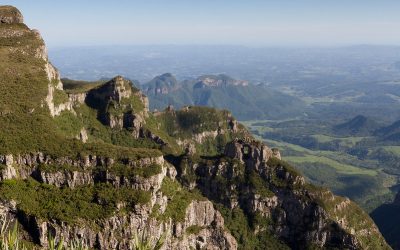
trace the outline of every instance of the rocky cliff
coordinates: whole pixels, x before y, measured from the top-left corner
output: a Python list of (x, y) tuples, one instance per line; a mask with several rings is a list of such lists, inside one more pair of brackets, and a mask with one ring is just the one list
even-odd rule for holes
[(177, 111), (171, 107), (161, 112), (149, 112), (147, 97), (129, 81), (118, 75), (109, 81), (91, 85), (62, 86), (58, 71), (48, 60), (44, 43), (38, 32), (30, 29), (23, 22), (19, 11), (11, 6), (0, 7), (0, 95), (0, 214), (19, 224), (22, 231), (21, 237), (39, 246), (47, 246), (47, 235), (51, 235), (67, 244), (75, 239), (82, 239), (84, 244), (94, 249), (131, 249), (135, 235), (147, 234), (153, 241), (165, 234), (166, 240), (162, 249), (296, 249), (319, 248), (380, 249), (389, 248), (372, 221), (364, 212), (348, 199), (335, 196), (327, 190), (310, 185), (291, 167), (281, 160), (280, 152), (254, 140), (247, 130), (227, 111), (201, 107), (186, 107)]

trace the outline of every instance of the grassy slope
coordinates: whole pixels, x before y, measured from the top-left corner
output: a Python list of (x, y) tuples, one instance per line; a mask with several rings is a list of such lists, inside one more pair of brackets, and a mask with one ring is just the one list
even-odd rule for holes
[(62, 141), (61, 135), (55, 133), (56, 129), (50, 118), (47, 106), (42, 104), (47, 94), (47, 88), (48, 80), (44, 70), (45, 60), (34, 57), (36, 50), (44, 43), (39, 39), (24, 24), (16, 24), (14, 25), (2, 25), (0, 30), (3, 32), (10, 30), (15, 30), (23, 33), (25, 35), (15, 38), (0, 38), (0, 82), (0, 94), (2, 97), (0, 100), (0, 153), (13, 153), (34, 151), (41, 149), (52, 151), (52, 147), (57, 147)]

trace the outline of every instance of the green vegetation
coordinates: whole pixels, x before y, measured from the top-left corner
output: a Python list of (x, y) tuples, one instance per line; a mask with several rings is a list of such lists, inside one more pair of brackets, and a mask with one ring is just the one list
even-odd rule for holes
[(61, 80), (63, 84), (63, 87), (66, 92), (70, 94), (83, 93), (87, 92), (92, 89), (98, 87), (106, 82), (107, 81), (96, 81), (92, 82), (86, 81), (77, 81), (66, 78), (62, 78)]
[(6, 218), (2, 218), (1, 224), (0, 239), (0, 250), (25, 250), (27, 249), (23, 244), (19, 234), (18, 225), (19, 224), (15, 223), (14, 224), (12, 229), (8, 228), (9, 227), (9, 223)]
[(64, 134), (68, 137), (71, 138), (75, 138), (80, 132), (83, 127), (83, 123), (82, 122), (77, 115), (75, 115), (71, 112), (67, 111), (63, 111), (59, 116), (54, 117), (54, 121), (56, 125), (60, 130), (60, 132)]
[[(255, 222), (250, 224), (249, 223), (252, 218), (248, 219), (242, 209), (239, 208), (229, 209), (220, 204), (215, 204), (216, 208), (220, 211), (224, 218), (225, 226), (230, 232), (237, 240), (239, 249), (243, 249), (248, 250), (252, 249), (257, 250), (262, 250), (266, 249), (275, 250), (285, 250), (290, 248), (282, 242), (277, 239), (267, 230), (259, 232), (258, 234), (254, 234), (254, 229), (257, 224)], [(263, 222), (266, 220), (264, 218)], [(252, 228), (251, 224), (254, 226)]]
[(48, 249), (51, 250), (89, 250), (89, 248), (85, 246), (82, 240), (74, 239), (71, 243), (70, 241), (67, 247), (64, 247), (64, 240), (61, 238), (57, 243), (55, 239), (49, 233), (48, 238)]
[[(8, 220), (3, 218), (1, 221), (0, 242), (0, 250), (19, 250), (36, 249), (36, 247), (29, 244), (21, 239), (21, 235), (18, 224), (16, 223), (13, 224), (12, 228), (10, 228), (10, 224)], [(136, 250), (160, 250), (164, 244), (167, 236), (168, 232), (166, 232), (159, 237), (155, 238), (147, 233), (145, 229), (139, 237), (137, 232), (134, 237), (131, 241), (129, 249)], [(42, 249), (51, 250), (89, 250), (89, 248), (85, 246), (85, 244), (82, 239), (77, 238), (67, 243), (65, 247), (63, 238), (57, 241), (50, 233), (47, 237), (48, 247)]]
[(28, 215), (33, 215), (40, 218), (49, 219), (54, 219), (71, 223), (75, 223), (80, 219), (91, 221), (101, 218), (107, 218), (117, 211), (117, 204), (124, 201), (127, 205), (125, 209), (129, 210), (136, 204), (144, 204), (150, 201), (150, 195), (148, 192), (135, 190), (128, 188), (114, 188), (107, 184), (100, 184), (93, 186), (84, 186), (73, 189), (65, 188), (57, 188), (53, 186), (39, 183), (31, 179), (25, 181), (19, 180), (8, 180), (0, 183), (0, 198), (4, 200), (8, 200), (12, 199), (17, 201), (18, 209)]
[(162, 193), (168, 197), (169, 201), (165, 212), (161, 215), (158, 216), (162, 219), (166, 219), (170, 218), (176, 221), (184, 221), (186, 209), (193, 200), (198, 200), (200, 201), (206, 199), (196, 190), (192, 190), (188, 191), (178, 183), (178, 182), (166, 177), (163, 181), (161, 189)]
[[(368, 216), (368, 214), (364, 211), (357, 205), (353, 202), (351, 202), (342, 197), (335, 197), (335, 199), (331, 199), (327, 194), (326, 196), (326, 191), (322, 190), (315, 190), (313, 195), (317, 194), (319, 198), (321, 203), (331, 218), (345, 218), (346, 221), (354, 230), (359, 231), (366, 229), (370, 230), (374, 227), (374, 223), (372, 219)], [(373, 249), (388, 249), (383, 247), (384, 240), (382, 236), (378, 235), (374, 237), (364, 234), (359, 234), (358, 237), (361, 243), (361, 248), (367, 248), (371, 247)], [(346, 209), (338, 209), (337, 205), (346, 203), (345, 204)], [(352, 231), (346, 230), (350, 233)]]
[(199, 226), (195, 225), (191, 226), (190, 226), (186, 229), (186, 233), (189, 234), (198, 234), (203, 228)]
[[(85, 101), (88, 106), (98, 111), (98, 116), (104, 123), (104, 117), (110, 115), (114, 116), (121, 117), (125, 114), (132, 113), (130, 112), (137, 113), (143, 112), (144, 108), (144, 103), (142, 102), (142, 98), (141, 94), (137, 88), (133, 87), (132, 82), (124, 79), (120, 77), (115, 77), (109, 81), (94, 88), (89, 91), (86, 97)], [(118, 88), (122, 91), (128, 91), (133, 94), (129, 98), (125, 96), (118, 97), (118, 100), (112, 97), (114, 89)]]
[[(0, 135), (0, 154), (9, 153), (30, 152), (34, 150), (50, 141), (55, 141), (61, 144), (61, 137), (54, 134), (55, 128), (51, 121), (47, 107), (41, 107), (42, 101), (46, 98), (48, 80), (44, 70), (45, 62), (41, 59), (34, 56), (38, 48), (44, 44), (35, 34), (22, 24), (17, 24), (13, 25), (2, 25), (1, 32), (22, 32), (22, 36), (0, 37), (0, 75), (2, 76), (0, 80), (0, 93), (2, 97), (0, 101), (0, 122), (1, 126)], [(18, 48), (18, 50), (10, 50), (9, 47)]]
[(185, 109), (172, 112), (164, 112), (161, 116), (157, 116), (162, 123), (164, 129), (170, 136), (175, 135), (186, 137), (190, 137), (193, 133), (197, 134), (206, 131), (215, 131), (220, 127), (220, 123), (224, 123), (229, 113), (228, 111), (220, 111), (213, 108), (203, 107), (189, 107)]
[(340, 124), (339, 124), (333, 127), (333, 131), (338, 135), (343, 135), (347, 136), (352, 135), (367, 136), (372, 134), (375, 130), (379, 128), (379, 124), (372, 119), (366, 117), (361, 115), (359, 115), (348, 121), (344, 123)]
[(261, 178), (259, 174), (255, 173), (255, 172), (253, 169), (247, 176), (249, 184), (255, 191), (255, 192), (263, 197), (270, 197), (274, 196), (274, 194), (270, 189), (269, 191), (268, 185), (265, 181), (265, 180)]
[[(252, 121), (245, 123), (259, 139), (265, 140), (267, 145), (279, 148), (285, 160), (291, 163), (306, 176), (309, 180), (315, 184), (329, 187), (336, 194), (350, 197), (368, 211), (371, 211), (381, 204), (392, 199), (393, 194), (389, 187), (396, 184), (396, 177), (391, 175), (387, 170), (395, 168), (387, 165), (396, 160), (396, 146), (382, 146), (375, 141), (371, 141), (372, 136), (337, 135), (330, 130), (329, 125), (323, 122), (302, 120), (292, 120), (288, 121)], [(369, 148), (368, 152), (361, 156), (361, 147)]]
[(355, 137), (351, 136), (347, 137), (335, 137), (322, 134), (316, 134), (311, 136), (316, 139), (318, 142), (322, 143), (326, 143), (338, 141), (344, 146), (350, 147), (354, 146), (359, 142), (366, 138), (367, 137)]
[(62, 90), (56, 89), (55, 87), (53, 94), (53, 102), (55, 106), (57, 106), (64, 103), (68, 102), (68, 95)]
[(223, 120), (223, 113), (221, 113), (215, 109), (206, 107), (190, 107), (189, 111), (178, 111), (176, 114), (177, 118), (177, 122), (180, 129), (193, 133), (200, 133), (206, 131), (214, 131), (218, 129), (219, 122)]
[(82, 156), (94, 155), (99, 156), (108, 157), (117, 160), (123, 159), (128, 160), (137, 160), (143, 158), (148, 158), (161, 156), (163, 154), (158, 150), (154, 149), (140, 148), (134, 148), (118, 146), (106, 143), (99, 142), (95, 143), (86, 143), (84, 144), (77, 140), (71, 139), (72, 140), (67, 140), (61, 145), (49, 142), (50, 146), (54, 146), (51, 151), (47, 148), (43, 152), (47, 155), (53, 156), (54, 158), (61, 157), (69, 157), (73, 159)]
[(316, 162), (333, 167), (336, 171), (336, 172), (340, 174), (353, 175), (365, 175), (376, 176), (378, 172), (374, 170), (364, 169), (346, 164), (341, 163), (331, 159), (323, 156), (308, 155), (306, 156), (291, 156), (285, 157), (286, 160), (295, 164), (300, 163), (312, 163)]
[[(242, 138), (246, 132), (241, 125), (238, 125), (239, 128), (237, 133), (230, 132), (221, 134), (219, 134), (214, 138), (218, 131), (220, 129), (228, 131), (228, 121), (233, 118), (229, 112), (225, 110), (218, 110), (206, 107), (189, 107), (178, 111), (167, 111), (148, 118), (145, 127), (157, 134), (168, 142), (170, 148), (176, 153), (182, 153), (182, 147), (178, 146), (175, 140), (171, 138), (178, 138), (182, 141), (188, 140), (195, 145), (197, 154), (202, 155), (220, 155), (224, 150), (226, 143), (236, 137)], [(201, 143), (195, 141), (195, 136), (201, 137), (203, 132), (214, 133), (216, 134), (206, 134), (202, 139)]]
[(382, 148), (388, 152), (396, 155), (400, 156), (400, 146), (383, 146)]
[(133, 250), (158, 250), (162, 249), (169, 232), (167, 231), (163, 233), (160, 237), (156, 238), (153, 237), (155, 236), (148, 234), (145, 229), (140, 236), (136, 233), (132, 241), (131, 242), (130, 249)]

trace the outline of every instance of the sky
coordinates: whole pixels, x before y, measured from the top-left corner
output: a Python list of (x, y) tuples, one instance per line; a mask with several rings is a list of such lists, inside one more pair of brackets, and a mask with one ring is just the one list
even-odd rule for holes
[(107, 0), (70, 0), (66, 1), (44, 0), (3, 0), (2, 4), (14, 5), (21, 10), (28, 26), (39, 30), (49, 47), (105, 45), (136, 45), (183, 44), (187, 45), (220, 44), (255, 46), (259, 47), (270, 46), (334, 46), (366, 44), (383, 45), (400, 45), (400, 1), (396, 0), (230, 0)]

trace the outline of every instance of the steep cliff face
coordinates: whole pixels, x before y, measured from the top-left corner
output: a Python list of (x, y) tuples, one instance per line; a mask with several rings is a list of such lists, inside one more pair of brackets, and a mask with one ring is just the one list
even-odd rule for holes
[(57, 70), (48, 61), (44, 43), (38, 32), (31, 30), (22, 23), (22, 17), (14, 7), (0, 7), (0, 96), (0, 214), (20, 224), (24, 239), (46, 247), (48, 234), (55, 236), (56, 240), (63, 238), (66, 244), (76, 238), (82, 239), (85, 245), (98, 249), (130, 249), (135, 235), (144, 233), (155, 239), (166, 233), (166, 241), (162, 249), (237, 249), (316, 248), (387, 249), (387, 245), (368, 216), (348, 199), (334, 196), (328, 191), (311, 186), (295, 171), (280, 159), (280, 152), (254, 140), (247, 130), (233, 118), (230, 112), (201, 107), (187, 107), (176, 111), (172, 107), (162, 112), (149, 113), (147, 98), (127, 80), (118, 76), (109, 81), (81, 87), (72, 86), (73, 91), (65, 90)]
[[(259, 142), (250, 140), (234, 140), (226, 145), (224, 156), (211, 159), (187, 157), (179, 158), (178, 177), (188, 188), (199, 188), (203, 195), (226, 209), (233, 211), (241, 211), (256, 238), (251, 242), (243, 240), (238, 242), (241, 248), (261, 248), (266, 238), (275, 237), (280, 240), (272, 249), (282, 244), (288, 246), (292, 249), (304, 249), (308, 247), (323, 248), (354, 249), (390, 249), (372, 221), (365, 212), (347, 198), (337, 197), (327, 190), (315, 187), (307, 183), (302, 176), (290, 166), (276, 157), (281, 155)], [(234, 236), (240, 240), (246, 233), (244, 224), (242, 229), (235, 231)], [(231, 216), (228, 212), (224, 214), (227, 218)]]
[(86, 101), (88, 105), (98, 110), (98, 116), (105, 125), (118, 129), (127, 128), (131, 128), (134, 137), (138, 138), (140, 134), (141, 130), (145, 123), (145, 120), (148, 116), (148, 99), (137, 89), (133, 87), (133, 82), (126, 80), (120, 76), (117, 76), (99, 87), (89, 91), (87, 95)]
[[(136, 159), (121, 159), (90, 155), (77, 159), (62, 158), (56, 159), (39, 153), (35, 154), (1, 157), (7, 163), (9, 170), (2, 172), (1, 199), (0, 209), (2, 214), (18, 220), (30, 235), (32, 241), (43, 246), (47, 246), (47, 237), (49, 233), (68, 242), (78, 237), (83, 238), (88, 246), (103, 249), (129, 249), (132, 239), (137, 232), (145, 231), (155, 237), (159, 237), (165, 232), (169, 233), (164, 249), (188, 249), (198, 246), (206, 246), (210, 249), (236, 249), (236, 241), (224, 228), (224, 221), (221, 215), (210, 202), (201, 197), (185, 193), (185, 204), (181, 205), (182, 200), (174, 200), (174, 193), (184, 192), (179, 184), (174, 180), (175, 174), (174, 167), (165, 162), (161, 155), (152, 157)], [(41, 199), (49, 199), (55, 192), (58, 201), (49, 202)], [(174, 211), (178, 203), (181, 212)], [(198, 228), (198, 231), (191, 232), (189, 228)], [(72, 189), (66, 192), (58, 187)], [(83, 211), (73, 211), (74, 206)], [(35, 202), (29, 199), (40, 199)], [(19, 193), (23, 190), (28, 193)]]
[(249, 82), (242, 80), (236, 80), (226, 75), (219, 75), (217, 76), (211, 75), (209, 76), (204, 76), (197, 78), (197, 82), (194, 86), (194, 88), (215, 87), (226, 86), (230, 85), (237, 86), (248, 86)]

